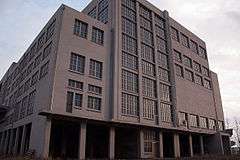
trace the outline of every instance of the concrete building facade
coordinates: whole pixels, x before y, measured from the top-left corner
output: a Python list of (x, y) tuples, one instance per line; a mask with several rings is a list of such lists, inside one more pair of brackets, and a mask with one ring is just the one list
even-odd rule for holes
[(80, 12), (62, 4), (17, 63), (13, 63), (0, 82), (1, 113), (0, 130), (0, 154), (23, 154), (33, 150), (37, 157), (59, 157), (83, 159), (88, 158), (154, 158), (177, 157), (189, 157), (210, 154), (229, 154), (230, 150), (229, 134), (224, 131), (224, 118), (217, 75), (209, 69), (205, 42), (170, 17), (167, 11), (162, 11), (145, 0), (94, 0), (81, 12)]

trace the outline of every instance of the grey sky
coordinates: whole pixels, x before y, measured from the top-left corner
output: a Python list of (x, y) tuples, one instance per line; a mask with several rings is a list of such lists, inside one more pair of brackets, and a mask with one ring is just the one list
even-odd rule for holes
[[(212, 70), (218, 73), (222, 96), (224, 110), (226, 117), (236, 117), (240, 118), (240, 46), (240, 1), (238, 0), (188, 0), (148, 0), (162, 10), (168, 10), (171, 17), (175, 19), (205, 41), (207, 45), (209, 61)], [(38, 33), (58, 7), (63, 3), (80, 11), (91, 0), (1, 0), (0, 3), (0, 64), (0, 76), (1, 78), (13, 61), (17, 61), (27, 48)]]

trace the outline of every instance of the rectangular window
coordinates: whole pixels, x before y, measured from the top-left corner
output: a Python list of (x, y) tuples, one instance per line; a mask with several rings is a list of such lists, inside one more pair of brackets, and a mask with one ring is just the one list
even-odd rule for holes
[(138, 116), (139, 108), (138, 97), (133, 95), (122, 93), (122, 114), (125, 115)]
[(42, 34), (39, 38), (37, 43), (38, 45), (37, 46), (37, 50), (41, 49), (44, 44), (45, 40), (45, 32), (43, 33)]
[(166, 39), (165, 30), (157, 26), (155, 26), (155, 31), (157, 36), (163, 39)]
[(161, 94), (160, 95), (160, 99), (163, 101), (170, 102), (171, 100), (171, 89), (170, 91), (171, 87), (170, 86), (160, 83), (160, 90)]
[(183, 56), (183, 61), (184, 65), (190, 68), (192, 68), (192, 61), (189, 57), (185, 56)]
[(198, 54), (198, 47), (197, 43), (192, 40), (190, 40), (190, 47), (191, 51)]
[(85, 57), (74, 53), (71, 53), (70, 66), (70, 70), (72, 70), (78, 72), (82, 74), (84, 74), (85, 62)]
[(206, 49), (202, 48), (204, 47), (199, 46), (199, 53), (200, 57), (205, 58), (203, 59), (207, 59), (207, 56)]
[(209, 71), (209, 69), (203, 66), (202, 69), (202, 74), (205, 76), (209, 77), (210, 76)]
[(220, 131), (223, 131), (224, 129), (224, 125), (223, 121), (218, 121), (218, 126)]
[(92, 30), (92, 42), (102, 45), (103, 45), (104, 41), (104, 31), (101, 30), (95, 27), (93, 27)]
[(147, 44), (152, 46), (153, 44), (153, 36), (151, 32), (146, 30), (143, 28), (141, 28), (140, 31), (141, 41)]
[(32, 71), (34, 67), (34, 62), (30, 64), (27, 69), (27, 75), (31, 74)]
[(143, 90), (142, 91), (144, 96), (154, 98), (156, 97), (156, 85), (155, 81), (148, 78), (143, 77), (142, 82), (142, 86)]
[(88, 91), (95, 94), (102, 94), (102, 88), (98, 86), (90, 85), (88, 85)]
[(179, 125), (181, 126), (185, 126), (186, 128), (187, 124), (187, 113), (181, 112), (179, 112), (179, 117), (178, 115), (179, 119)]
[(26, 114), (28, 103), (28, 96), (27, 96), (23, 98), (20, 112), (20, 119), (24, 118)]
[(168, 69), (168, 65), (169, 67), (168, 62), (168, 56), (165, 54), (158, 52), (158, 65), (159, 65), (163, 68)]
[(123, 17), (122, 20), (122, 31), (127, 34), (133, 37), (136, 37), (136, 24), (127, 19)]
[(196, 74), (195, 75), (195, 83), (201, 85), (203, 85), (203, 81), (201, 76)]
[(51, 41), (44, 49), (42, 58), (43, 60), (47, 57), (49, 57), (47, 56), (51, 53), (52, 43)]
[(136, 22), (136, 15), (135, 11), (132, 10), (127, 7), (123, 6), (122, 6), (121, 10), (122, 8), (122, 16), (124, 16), (124, 17), (129, 19), (130, 20), (134, 22)]
[(150, 130), (146, 130), (143, 132), (144, 142), (144, 152), (147, 156), (147, 154), (151, 154), (151, 155), (155, 153), (155, 150), (157, 146), (155, 145), (158, 144), (157, 135), (155, 131)]
[(83, 107), (82, 106), (83, 97), (82, 94), (75, 93), (74, 96), (74, 107), (79, 108)]
[(72, 113), (73, 102), (73, 98), (74, 94), (73, 92), (67, 92), (67, 99), (66, 104), (67, 102), (66, 107), (66, 112)]
[(179, 62), (182, 63), (182, 58), (181, 53), (175, 50), (173, 51), (174, 55), (174, 59)]
[(189, 115), (189, 122), (191, 127), (198, 127), (198, 123), (197, 116), (195, 115)]
[(108, 21), (108, 0), (101, 0), (98, 4), (98, 20), (104, 23), (107, 23)]
[(31, 85), (31, 86), (35, 85), (37, 82), (39, 78), (39, 72), (38, 71), (32, 76)]
[(142, 61), (142, 68), (143, 74), (149, 75), (150, 76), (154, 76), (155, 74), (155, 66), (152, 64), (148, 62), (144, 61)]
[(42, 54), (40, 53), (35, 59), (34, 64), (34, 68), (36, 68), (41, 62), (42, 58)]
[(97, 10), (95, 6), (88, 14), (89, 16), (95, 19), (96, 17), (96, 12)]
[(199, 122), (200, 128), (202, 128), (206, 129), (207, 127), (207, 118), (203, 117), (199, 117)]
[(170, 32), (171, 30), (171, 38), (174, 40), (179, 42), (179, 34), (178, 30), (172, 27), (171, 28)]
[(122, 49), (127, 52), (131, 53), (135, 55), (137, 55), (137, 43), (136, 39), (132, 38), (131, 37), (124, 34), (122, 36)]
[(16, 102), (16, 105), (14, 109), (14, 117), (13, 121), (16, 122), (18, 120), (20, 111), (21, 103), (22, 102), (18, 102), (17, 104)]
[(41, 67), (40, 72), (40, 79), (44, 77), (44, 76), (48, 74), (49, 66), (49, 62), (46, 63)]
[(36, 91), (34, 91), (30, 93), (29, 96), (28, 107), (27, 111), (27, 115), (29, 115), (33, 113), (35, 104)]
[(156, 106), (156, 102), (152, 100), (144, 98), (143, 101), (143, 117), (149, 119), (153, 120), (155, 118), (154, 115), (155, 117)]
[(141, 27), (142, 27), (148, 30), (152, 30), (152, 25), (151, 21), (148, 20), (142, 17), (140, 17), (140, 23)]
[(167, 50), (166, 41), (160, 38), (156, 37), (156, 46), (158, 50), (159, 51), (163, 53), (167, 53)]
[(214, 119), (209, 119), (208, 124), (209, 122), (209, 129), (214, 130), (216, 129), (216, 124), (214, 123), (216, 123)]
[(136, 9), (136, 1), (134, 0), (122, 0), (122, 3), (123, 5), (128, 7), (135, 11)]
[(126, 91), (137, 93), (138, 93), (138, 75), (128, 71), (124, 70), (122, 70), (122, 89)]
[(195, 61), (193, 61), (193, 69), (199, 73), (201, 73), (201, 65)]
[(188, 80), (193, 82), (194, 81), (193, 72), (189, 70), (185, 69), (185, 78)]
[(160, 107), (161, 119), (163, 122), (171, 123), (172, 121), (172, 112), (171, 105), (162, 103), (160, 103)]
[(170, 80), (169, 71), (160, 67), (159, 68), (159, 79), (162, 81), (169, 82)]
[(138, 59), (137, 57), (127, 53), (123, 52), (122, 53), (122, 65), (127, 68), (134, 70), (137, 70), (138, 68)]
[(204, 79), (204, 87), (208, 89), (211, 89), (211, 81), (206, 79)]
[(31, 78), (30, 78), (25, 82), (24, 87), (24, 92), (28, 91), (29, 87), (30, 89), (31, 82)]
[(180, 35), (181, 44), (186, 47), (189, 48), (189, 40), (187, 36), (182, 33)]
[(146, 60), (152, 62), (154, 62), (154, 53), (153, 48), (142, 43), (141, 46), (141, 57)]
[(55, 28), (55, 24), (56, 20), (54, 18), (54, 20), (49, 26), (47, 29), (46, 42), (50, 37), (51, 39), (51, 37), (54, 33)]
[(165, 28), (165, 20), (160, 17), (157, 15), (155, 15), (155, 25), (156, 25), (163, 29)]
[(140, 10), (139, 11), (141, 16), (142, 16), (147, 19), (151, 20), (151, 11), (145, 7), (144, 6), (140, 6)]
[(183, 67), (179, 65), (175, 64), (176, 74), (176, 75), (180, 77), (184, 77)]
[(88, 28), (88, 24), (77, 19), (75, 19), (74, 30), (74, 34), (78, 36), (86, 39), (87, 38)]
[(90, 96), (88, 96), (88, 108), (91, 109), (100, 111), (101, 109), (101, 98), (94, 97)]
[(70, 79), (68, 81), (68, 86), (71, 88), (76, 89), (83, 90), (83, 82), (81, 82), (77, 81)]
[(92, 59), (90, 59), (90, 64), (89, 75), (90, 75), (99, 79), (102, 79), (103, 63)]

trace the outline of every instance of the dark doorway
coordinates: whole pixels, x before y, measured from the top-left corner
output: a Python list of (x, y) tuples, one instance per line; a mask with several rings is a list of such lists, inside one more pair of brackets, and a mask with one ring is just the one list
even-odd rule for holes
[(17, 154), (20, 154), (21, 150), (21, 146), (23, 133), (23, 126), (21, 126), (17, 129), (19, 129), (18, 133), (18, 137), (17, 150)]
[(173, 133), (164, 132), (163, 135), (163, 156), (167, 158), (171, 158), (174, 157), (174, 140)]
[(31, 134), (31, 130), (32, 124), (30, 123), (31, 124), (27, 124), (25, 130), (26, 128), (25, 137), (24, 152), (25, 153), (29, 150), (30, 138)]
[(229, 136), (222, 136), (223, 147), (224, 149), (224, 154), (227, 155), (231, 154), (231, 149), (230, 151), (231, 147), (230, 144), (230, 140)]
[(197, 156), (201, 155), (201, 147), (200, 136), (198, 135), (193, 134), (192, 137), (193, 152), (194, 155), (199, 155)]
[(190, 155), (190, 150), (189, 135), (187, 134), (179, 134), (180, 151), (181, 158), (182, 157), (189, 157)]

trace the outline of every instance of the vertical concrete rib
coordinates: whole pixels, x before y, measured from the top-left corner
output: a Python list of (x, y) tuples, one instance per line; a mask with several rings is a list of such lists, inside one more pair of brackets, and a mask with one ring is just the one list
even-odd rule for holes
[(115, 158), (115, 127), (110, 127), (109, 134), (109, 159), (111, 160)]
[(52, 123), (51, 119), (48, 118), (46, 121), (45, 132), (45, 134), (44, 138), (45, 137), (44, 141), (43, 156), (42, 154), (43, 158), (47, 158), (49, 155), (50, 141), (51, 131)]
[(161, 131), (159, 133), (159, 158), (163, 158), (163, 135)]
[(175, 158), (179, 158), (180, 156), (180, 148), (179, 135), (178, 133), (174, 133), (174, 156)]
[(190, 151), (190, 155), (192, 158), (194, 154), (193, 151), (193, 147), (192, 134), (190, 134), (189, 137), (189, 143)]
[(79, 158), (80, 160), (84, 160), (85, 158), (86, 140), (86, 128), (87, 130), (86, 125), (88, 124), (86, 124), (87, 122), (86, 121), (82, 121), (80, 125), (80, 131), (79, 146)]
[(200, 147), (201, 151), (201, 155), (202, 155), (206, 154), (204, 152), (204, 145), (203, 136), (201, 135), (199, 136), (200, 140), (200, 145), (201, 149)]

